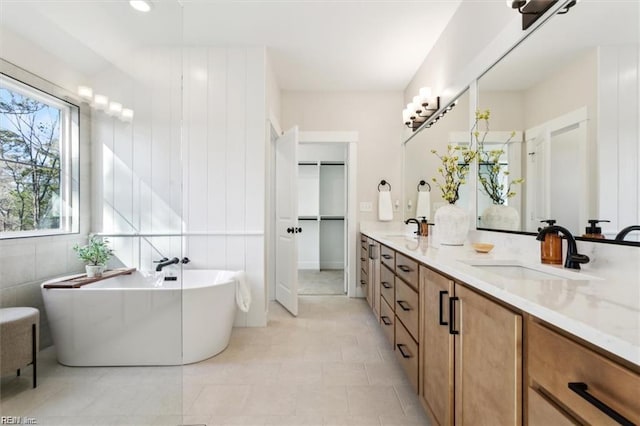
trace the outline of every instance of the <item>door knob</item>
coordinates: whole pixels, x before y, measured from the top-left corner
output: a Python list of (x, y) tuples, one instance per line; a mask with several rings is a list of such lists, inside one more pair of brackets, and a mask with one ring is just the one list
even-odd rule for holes
[(295, 231), (296, 230), (292, 227), (290, 227), (286, 229), (287, 233), (294, 233)]

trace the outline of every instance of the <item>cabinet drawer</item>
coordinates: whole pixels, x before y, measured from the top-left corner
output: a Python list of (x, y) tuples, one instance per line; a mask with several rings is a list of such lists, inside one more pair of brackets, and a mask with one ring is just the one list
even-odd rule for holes
[(396, 321), (395, 330), (396, 354), (404, 370), (408, 377), (409, 381), (416, 392), (418, 391), (418, 344), (413, 339), (403, 325), (398, 321)]
[(386, 265), (392, 270), (394, 270), (395, 266), (395, 251), (383, 245), (381, 245), (380, 252), (381, 262)]
[(544, 396), (532, 388), (528, 388), (527, 403), (528, 419), (527, 426), (574, 426), (578, 424), (570, 419), (561, 409), (557, 408)]
[(392, 271), (384, 266), (380, 266), (380, 285), (381, 295), (393, 309), (395, 302), (395, 293), (394, 289), (395, 285), (395, 277)]
[(395, 269), (396, 275), (402, 278), (411, 286), (415, 289), (419, 288), (418, 287), (418, 266), (417, 262), (407, 257), (397, 253), (396, 256), (396, 265)]
[(395, 320), (394, 311), (384, 299), (380, 301), (380, 306), (381, 314), (380, 312), (381, 327), (391, 346), (393, 349), (395, 342)]
[[(587, 423), (600, 425), (617, 424), (611, 417), (585, 399), (591, 395), (633, 423), (640, 424), (640, 399), (637, 394), (640, 387), (640, 376), (622, 366), (536, 322), (530, 321), (528, 331), (528, 353), (530, 381), (533, 387), (540, 387)], [(581, 386), (574, 386), (576, 390), (569, 389), (569, 383), (584, 383), (587, 389), (577, 389)]]
[(365, 271), (369, 270), (368, 269), (368, 255), (367, 250), (363, 249), (361, 249), (360, 257), (360, 261), (361, 269), (363, 269)]
[(418, 301), (419, 300), (418, 293), (401, 280), (397, 280), (395, 284), (395, 312), (397, 316), (415, 340), (418, 341), (419, 308)]

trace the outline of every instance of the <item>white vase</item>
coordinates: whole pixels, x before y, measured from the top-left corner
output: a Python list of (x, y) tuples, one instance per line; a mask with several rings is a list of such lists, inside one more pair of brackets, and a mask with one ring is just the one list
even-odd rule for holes
[(513, 207), (506, 205), (501, 205), (491, 205), (484, 210), (481, 216), (481, 228), (503, 230), (520, 231), (520, 217), (518, 211)]
[(438, 240), (443, 245), (459, 246), (464, 244), (469, 228), (469, 216), (467, 211), (453, 204), (447, 204), (437, 209), (435, 213), (434, 220), (435, 226), (434, 230)]
[(102, 276), (102, 273), (104, 269), (104, 265), (86, 265), (85, 268), (86, 270), (86, 274), (88, 278), (98, 277)]

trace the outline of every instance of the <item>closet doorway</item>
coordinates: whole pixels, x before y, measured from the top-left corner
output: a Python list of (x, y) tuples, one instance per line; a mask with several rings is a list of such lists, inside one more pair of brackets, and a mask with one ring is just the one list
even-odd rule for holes
[(298, 152), (298, 224), (305, 230), (298, 238), (298, 295), (346, 295), (348, 291), (348, 259), (347, 255), (349, 174), (349, 143), (341, 143), (303, 142), (301, 139)]

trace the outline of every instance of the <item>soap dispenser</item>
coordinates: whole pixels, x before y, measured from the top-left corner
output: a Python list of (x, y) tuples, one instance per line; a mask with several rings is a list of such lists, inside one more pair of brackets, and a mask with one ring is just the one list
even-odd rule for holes
[(585, 230), (585, 234), (582, 235), (582, 237), (587, 238), (599, 239), (603, 239), (606, 237), (602, 233), (602, 228), (596, 225), (601, 222), (611, 222), (608, 220), (588, 220), (589, 226)]
[(427, 221), (425, 216), (420, 217), (422, 218), (420, 224), (420, 231), (419, 235), (425, 237), (427, 237), (429, 234), (429, 225), (430, 225)]
[[(562, 240), (557, 232), (550, 232), (546, 234), (544, 239), (541, 243), (541, 263), (546, 264), (561, 265), (563, 253), (562, 250)], [(541, 221), (542, 223), (546, 223), (550, 226), (555, 225), (556, 220), (549, 219)]]

